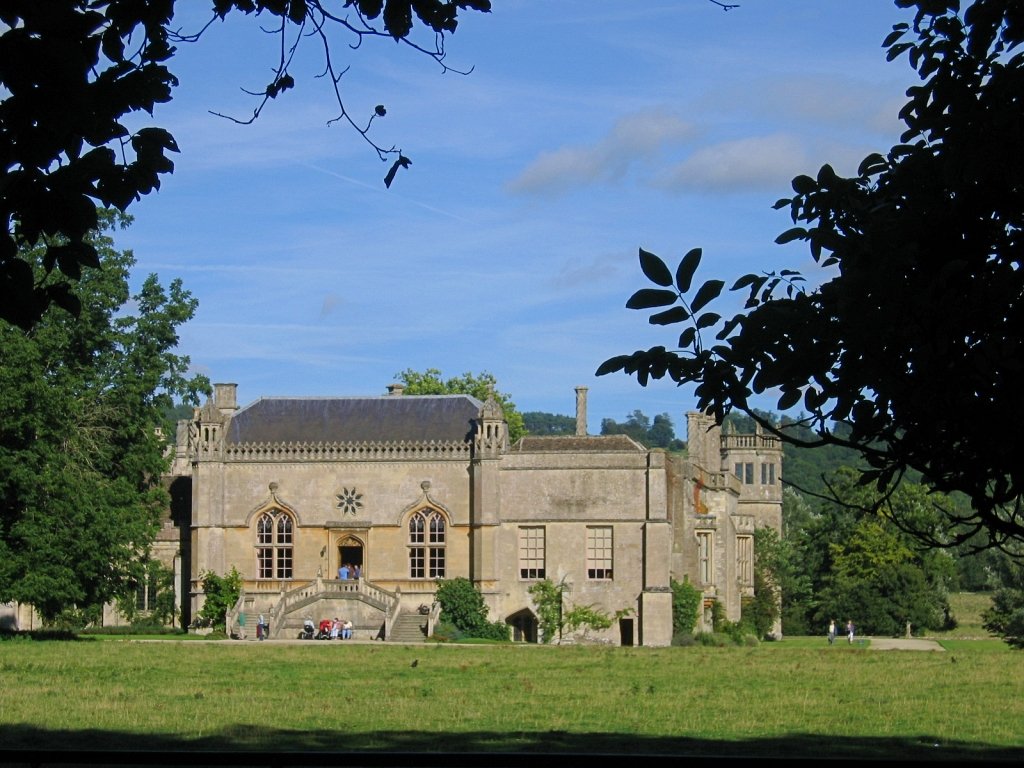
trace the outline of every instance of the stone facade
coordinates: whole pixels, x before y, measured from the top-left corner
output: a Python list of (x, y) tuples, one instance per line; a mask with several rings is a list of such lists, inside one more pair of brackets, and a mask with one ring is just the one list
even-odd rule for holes
[[(671, 579), (686, 579), (703, 589), (708, 607), (717, 599), (730, 619), (738, 619), (742, 597), (752, 591), (753, 531), (757, 525), (781, 526), (781, 448), (767, 435), (724, 435), (705, 415), (688, 414), (689, 460), (649, 450), (625, 436), (586, 435), (586, 388), (577, 388), (577, 435), (523, 438), (511, 445), (499, 405), (466, 396), (410, 396), (395, 384), (381, 397), (327, 398), (264, 398), (238, 409), (234, 384), (217, 384), (213, 398), (179, 426), (169, 484), (174, 499), (161, 557), (178, 570), (182, 617), (186, 624), (202, 605), (202, 574), (237, 568), (244, 578), (244, 597), (228, 622), (239, 632), (238, 612), (271, 618), (271, 636), (289, 636), (308, 615), (315, 620), (344, 613), (356, 625), (356, 635), (390, 639), (404, 616), (430, 611), (437, 578), (469, 577), (483, 594), (493, 620), (506, 621), (515, 640), (536, 641), (538, 632), (529, 587), (543, 577), (565, 585), (567, 605), (589, 605), (623, 617), (610, 630), (590, 634), (587, 639), (614, 644), (662, 646), (671, 642)], [(344, 563), (360, 566), (360, 578), (340, 582), (337, 569)]]

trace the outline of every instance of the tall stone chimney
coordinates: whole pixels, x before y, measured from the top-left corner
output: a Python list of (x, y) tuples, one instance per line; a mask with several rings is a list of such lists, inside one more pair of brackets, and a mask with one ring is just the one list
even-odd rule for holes
[(576, 396), (576, 436), (587, 436), (587, 396), (588, 388), (583, 386), (578, 386), (575, 388)]
[(721, 448), (721, 427), (716, 425), (714, 417), (709, 413), (701, 413), (693, 411), (687, 413), (687, 431), (688, 453), (689, 460), (709, 472), (720, 472), (723, 468), (723, 464)]
[(238, 409), (237, 402), (237, 384), (233, 383), (215, 383), (214, 388), (213, 403), (223, 417), (229, 415)]

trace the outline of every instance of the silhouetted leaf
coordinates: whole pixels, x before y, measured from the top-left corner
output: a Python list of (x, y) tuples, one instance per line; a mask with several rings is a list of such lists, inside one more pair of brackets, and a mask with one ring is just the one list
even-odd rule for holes
[(677, 294), (673, 291), (658, 289), (641, 289), (633, 294), (627, 302), (626, 307), (630, 309), (645, 309), (669, 305), (675, 302), (678, 298)]
[(872, 153), (865, 157), (861, 162), (858, 168), (858, 175), (863, 176), (873, 175), (874, 174), (883, 171), (886, 165), (885, 158), (881, 155), (877, 153)]
[(691, 316), (683, 306), (677, 306), (668, 310), (652, 315), (649, 319), (649, 323), (657, 325), (666, 325), (673, 324), (687, 320)]
[(823, 164), (819, 170), (817, 177), (817, 182), (820, 187), (828, 186), (834, 184), (838, 181), (838, 177), (831, 165), (827, 164)]
[(905, 34), (909, 27), (909, 25), (905, 23), (901, 23), (893, 25), (893, 31), (883, 40), (882, 47), (887, 48), (894, 44), (897, 41)]
[(46, 293), (50, 301), (63, 309), (73, 316), (78, 317), (81, 312), (81, 303), (79, 298), (70, 289), (69, 285), (65, 283), (60, 283), (46, 287)]
[(386, 0), (384, 6), (383, 17), (386, 28), (390, 35), (397, 40), (406, 37), (412, 28), (412, 12), (410, 0)]
[(675, 282), (677, 288), (681, 294), (687, 293), (690, 289), (693, 277), (702, 257), (702, 248), (694, 248), (685, 254), (676, 269)]
[(792, 180), (792, 187), (794, 191), (801, 195), (805, 195), (813, 192), (816, 188), (816, 184), (813, 178), (806, 175), (799, 175)]
[(609, 359), (605, 361), (600, 365), (595, 373), (596, 377), (619, 371), (623, 369), (629, 358), (623, 354)]
[(691, 311), (695, 313), (704, 307), (711, 301), (719, 296), (724, 286), (724, 281), (720, 280), (709, 280), (703, 284), (690, 304)]
[(802, 227), (794, 227), (779, 235), (775, 240), (775, 244), (785, 244), (807, 236), (807, 230)]
[(730, 289), (730, 291), (736, 291), (747, 287), (753, 284), (758, 280), (758, 276), (753, 274), (747, 274), (736, 280), (736, 281)]
[(389, 170), (384, 180), (385, 186), (389, 189), (399, 168), (408, 168), (411, 163), (410, 159), (400, 154), (398, 159), (397, 159)]
[(716, 336), (716, 340), (724, 341), (742, 321), (743, 315), (736, 315), (725, 323), (721, 331)]
[(790, 409), (796, 405), (801, 399), (801, 393), (799, 389), (790, 389), (792, 390), (784, 391), (778, 402), (778, 409), (781, 411), (785, 411)]
[(696, 328), (699, 329), (714, 326), (721, 318), (720, 314), (709, 312), (701, 315), (696, 322)]
[(903, 52), (912, 47), (911, 43), (900, 43), (889, 47), (886, 57), (887, 61), (891, 61), (898, 57)]
[(813, 412), (827, 399), (813, 387), (808, 387), (804, 394), (804, 404), (808, 411)]
[(658, 285), (667, 287), (672, 285), (672, 279), (671, 272), (663, 261), (656, 255), (641, 248), (639, 251), (639, 257), (641, 268), (647, 278), (652, 282)]

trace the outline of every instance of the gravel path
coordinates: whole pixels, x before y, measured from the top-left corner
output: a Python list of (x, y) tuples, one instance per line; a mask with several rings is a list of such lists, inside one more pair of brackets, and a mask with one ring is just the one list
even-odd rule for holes
[(926, 651), (946, 651), (937, 641), (928, 639), (882, 638), (870, 637), (870, 649), (875, 650), (903, 650)]

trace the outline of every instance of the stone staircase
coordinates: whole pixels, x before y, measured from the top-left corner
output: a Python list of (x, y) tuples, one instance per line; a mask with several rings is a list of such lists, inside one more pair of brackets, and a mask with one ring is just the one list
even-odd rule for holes
[[(247, 640), (255, 639), (258, 612), (263, 612), (270, 624), (269, 639), (296, 639), (302, 630), (304, 619), (309, 618), (316, 624), (324, 616), (343, 616), (354, 622), (356, 634), (364, 634), (368, 637), (376, 637), (385, 621), (385, 617), (397, 609), (399, 600), (396, 595), (362, 579), (339, 580), (318, 578), (311, 582), (286, 585), (282, 583), (280, 590), (274, 589), (243, 592), (233, 609), (228, 612), (226, 624), (231, 637), (245, 636)], [(247, 625), (243, 631), (239, 619), (244, 612)]]
[(400, 613), (397, 621), (391, 628), (390, 642), (408, 644), (425, 642), (426, 636), (427, 616), (415, 612)]

